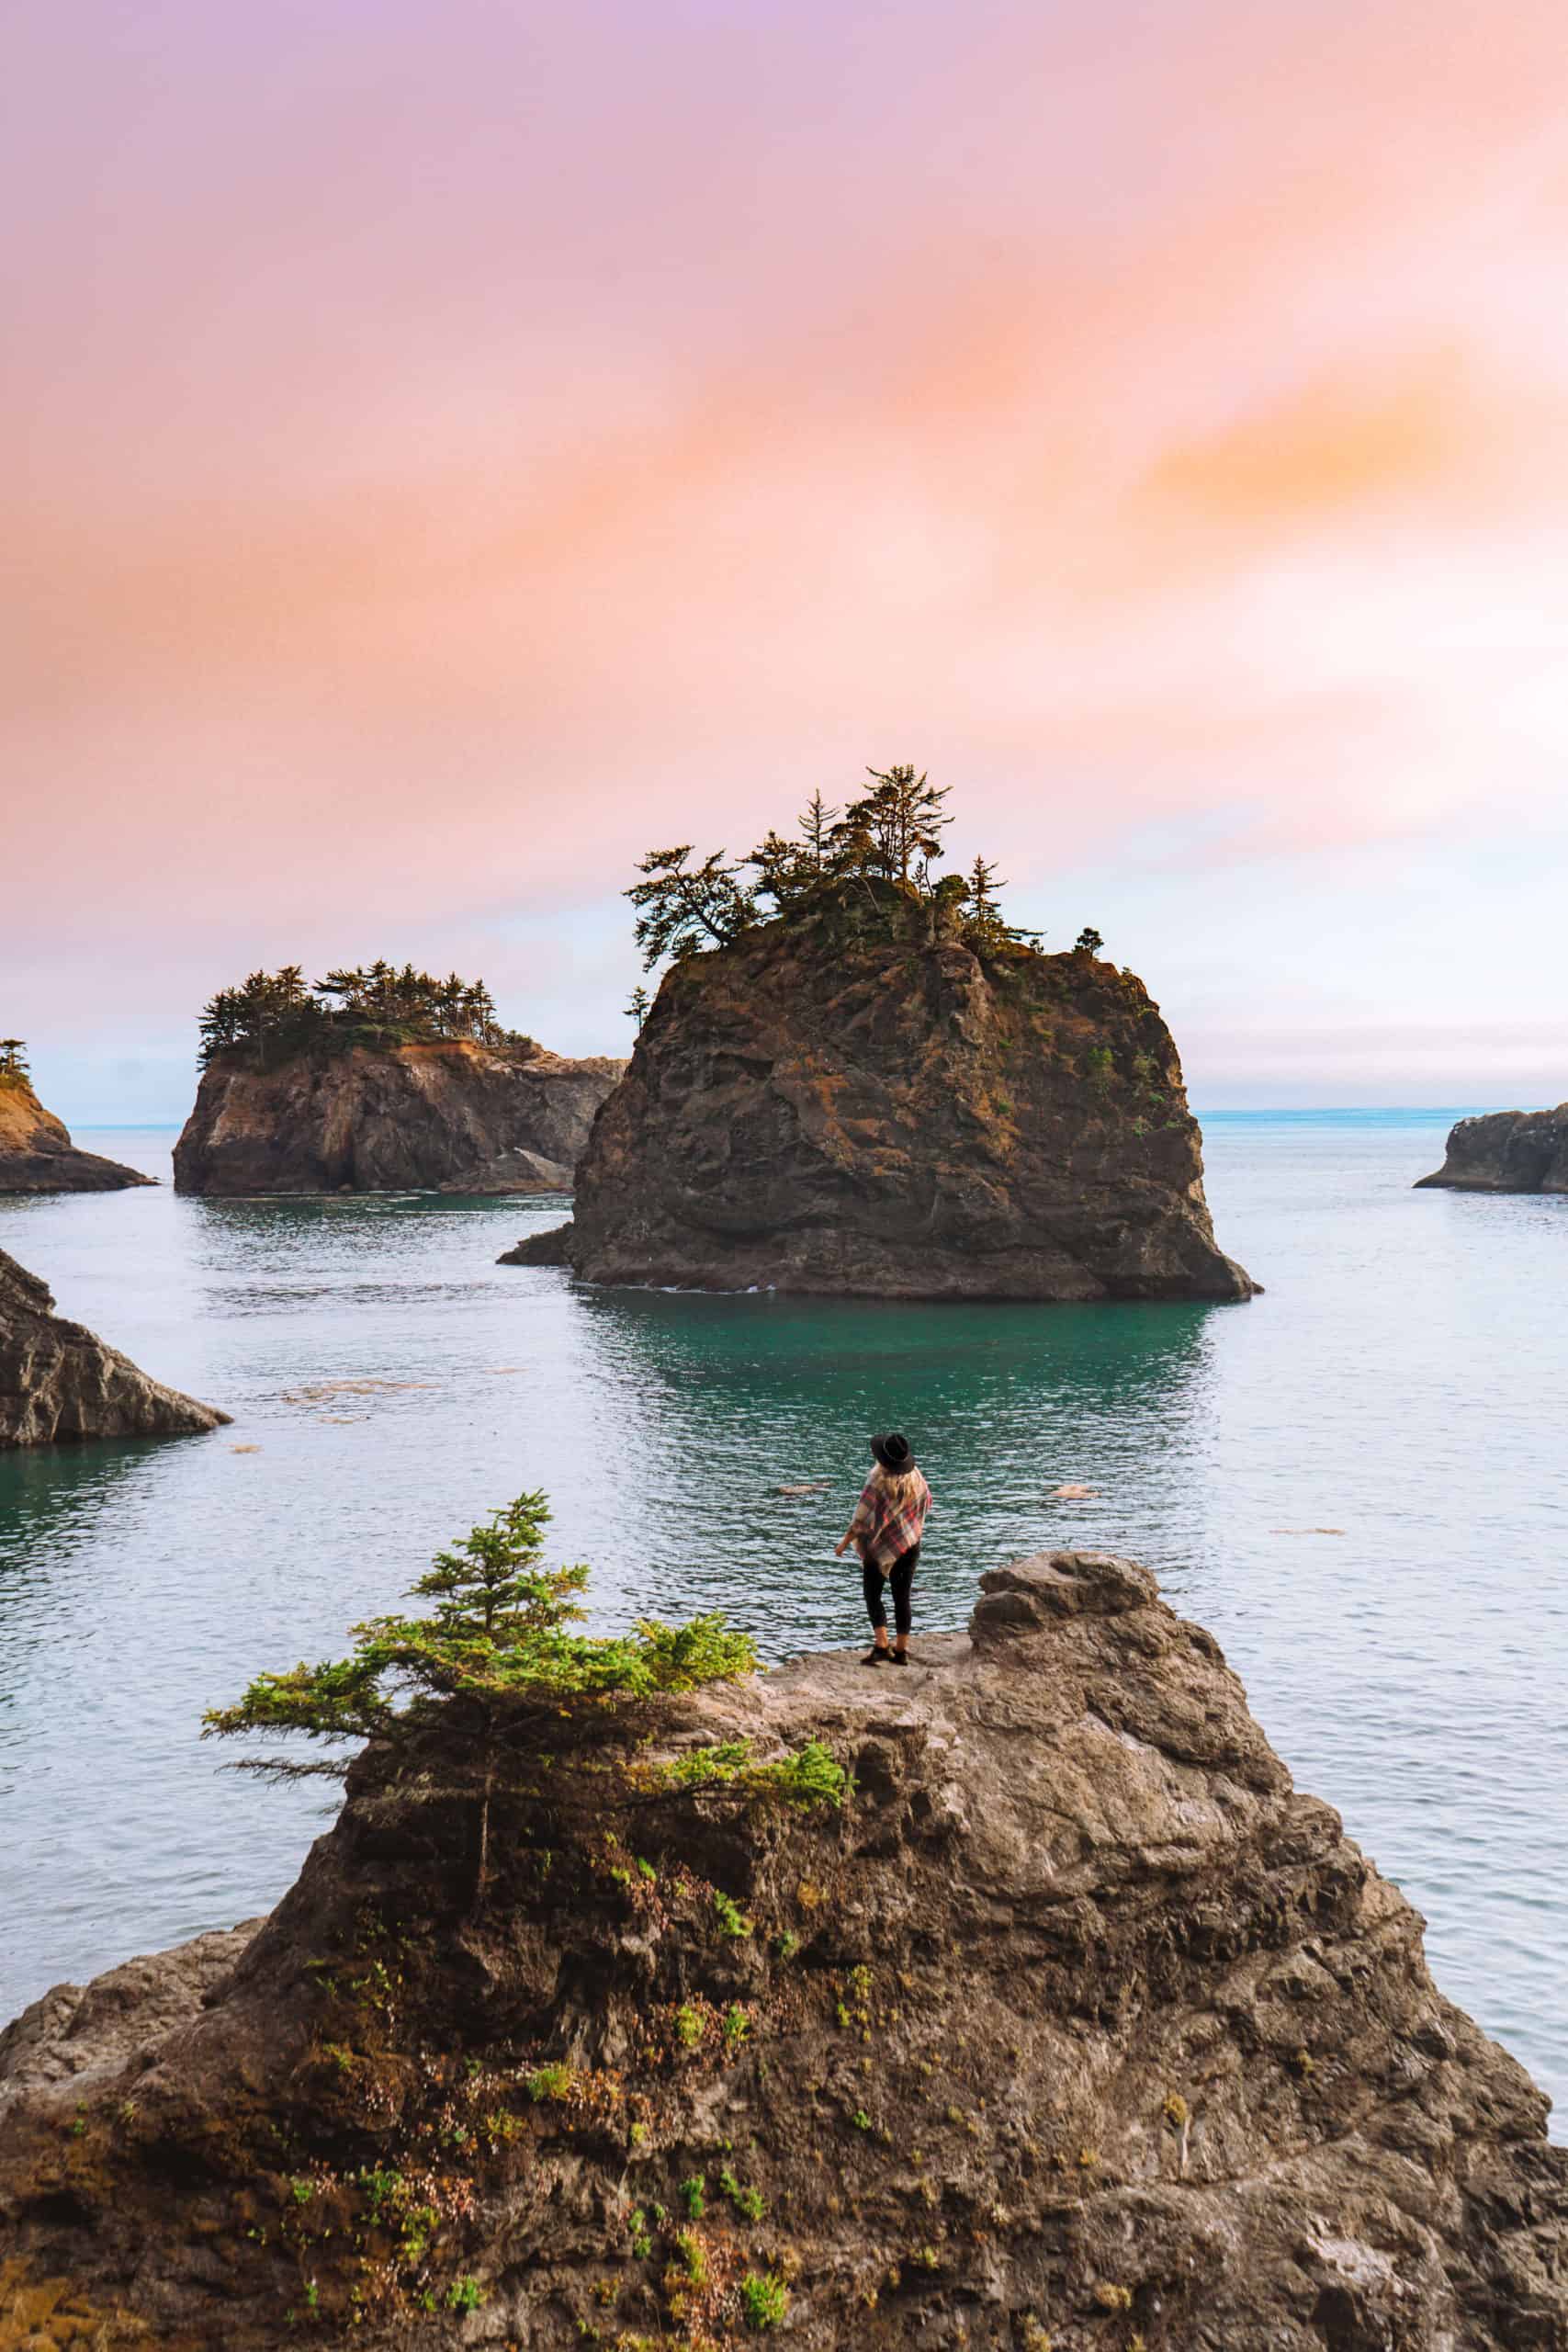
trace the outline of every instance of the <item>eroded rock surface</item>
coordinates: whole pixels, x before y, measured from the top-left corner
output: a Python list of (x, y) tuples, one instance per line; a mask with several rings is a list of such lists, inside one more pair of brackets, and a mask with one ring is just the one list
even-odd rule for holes
[(194, 1433), (226, 1424), (230, 1416), (161, 1385), (85, 1327), (57, 1316), (48, 1285), (0, 1250), (0, 1449), (91, 1439)]
[(7, 1076), (0, 1084), (0, 1194), (103, 1191), (151, 1184), (154, 1180), (125, 1165), (76, 1148), (64, 1124), (42, 1106), (29, 1083), (17, 1076)]
[(626, 1065), (611, 1057), (569, 1059), (532, 1046), (521, 1049), (446, 1041), (300, 1055), (273, 1069), (258, 1070), (241, 1057), (220, 1057), (203, 1072), (196, 1103), (174, 1154), (175, 1190), (188, 1194), (233, 1195), (427, 1189), (455, 1193), (502, 1193), (568, 1190), (596, 1113)]
[(928, 1297), (1245, 1299), (1255, 1284), (1216, 1245), (1203, 1195), (1200, 1132), (1188, 1109), (1176, 1046), (1140, 980), (1085, 954), (1047, 956), (1012, 948), (984, 957), (955, 939), (914, 940), (807, 930), (775, 922), (667, 974), (625, 1077), (599, 1117), (580, 1169), (570, 1228), (525, 1240), (503, 1262), (566, 1263), (592, 1283)]
[[(147, 2329), (166, 2352), (311, 2341), (363, 2345), (740, 2346), (748, 2278), (785, 2298), (779, 2339), (810, 2352), (917, 2346), (1145, 2352), (1560, 2352), (1568, 2321), (1568, 2153), (1547, 2143), (1544, 2097), (1430, 1982), (1417, 1916), (1275, 1758), (1212, 1638), (1163, 1606), (1144, 1569), (1098, 1554), (1055, 1554), (987, 1576), (968, 1634), (920, 1637), (903, 1674), (832, 1653), (629, 1716), (521, 1705), (492, 1767), (488, 1885), (479, 1897), (477, 1790), (434, 1747), (399, 1785), (377, 1749), (355, 1766), (344, 1814), (232, 1970), (213, 1939), (40, 2006), (0, 2048), (0, 2269), (35, 2300), (89, 2309), (110, 2348)], [(744, 1737), (761, 1758), (814, 1736), (856, 1775), (840, 1811), (658, 1779), (659, 1761)]]
[(1501, 1193), (1568, 1193), (1568, 1105), (1567, 1102), (1551, 1110), (1530, 1113), (1508, 1112), (1471, 1117), (1458, 1122), (1450, 1132), (1443, 1168), (1419, 1181), (1416, 1188), (1438, 1188)]

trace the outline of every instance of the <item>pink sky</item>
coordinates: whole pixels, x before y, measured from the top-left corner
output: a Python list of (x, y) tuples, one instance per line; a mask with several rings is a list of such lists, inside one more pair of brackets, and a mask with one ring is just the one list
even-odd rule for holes
[(0, 1026), (29, 1036), (40, 1079), (68, 1116), (179, 1116), (189, 1096), (190, 1014), (214, 986), (258, 963), (407, 956), (488, 973), (510, 1018), (565, 1048), (622, 1050), (636, 963), (618, 892), (650, 842), (744, 848), (818, 786), (840, 798), (866, 763), (911, 757), (954, 786), (953, 853), (998, 856), (1018, 913), (1063, 944), (1092, 921), (1164, 1002), (1199, 1102), (1556, 1100), (1568, 1091), (1568, 989), (1562, 947), (1568, 740), (1568, 28), (1546, 1), (1074, 6), (583, 5), (546, 14), (479, 0), (275, 0), (266, 9), (29, 1), (9, 21), (4, 428), (8, 480)]

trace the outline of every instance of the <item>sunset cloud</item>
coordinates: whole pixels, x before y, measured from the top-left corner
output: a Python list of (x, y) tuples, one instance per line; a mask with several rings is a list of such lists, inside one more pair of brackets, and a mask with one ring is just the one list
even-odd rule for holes
[[(7, 1025), (66, 1054), (85, 1106), (123, 1032), (180, 1053), (191, 996), (238, 966), (285, 953), (489, 955), (523, 1026), (612, 1045), (633, 966), (615, 895), (648, 840), (694, 834), (739, 848), (816, 786), (843, 790), (868, 759), (915, 756), (956, 786), (965, 846), (987, 843), (1054, 932), (1056, 892), (1113, 876), (1134, 928), (1118, 941), (1177, 1018), (1202, 994), (1185, 933), (1135, 877), (1166, 871), (1213, 933), (1267, 869), (1276, 940), (1323, 936), (1348, 858), (1445, 857), (1457, 892), (1483, 850), (1529, 909), (1562, 837), (1568, 330), (1560, 325), (1562, 25), (1555, 6), (1198, 5), (1187, 9), (644, 10), (603, 0), (569, 15), (290, 0), (264, 15), (105, 6), (23, 13), (1, 429), (17, 461), (6, 514), (6, 844), (26, 886), (3, 951)], [(1437, 916), (1392, 966), (1371, 935), (1345, 943), (1385, 1022), (1392, 1078), (1417, 1002), (1458, 986)], [(1268, 1070), (1216, 1023), (1215, 1083)]]

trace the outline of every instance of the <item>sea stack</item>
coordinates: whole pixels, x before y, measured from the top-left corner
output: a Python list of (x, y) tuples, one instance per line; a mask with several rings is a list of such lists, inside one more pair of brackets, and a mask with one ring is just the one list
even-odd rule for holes
[(1477, 1192), (1568, 1193), (1568, 1102), (1552, 1109), (1529, 1113), (1515, 1111), (1470, 1117), (1458, 1122), (1450, 1131), (1443, 1167), (1419, 1181), (1415, 1189), (1434, 1188)]
[(220, 1051), (209, 1059), (174, 1156), (175, 1191), (206, 1196), (412, 1190), (491, 1194), (569, 1191), (595, 1114), (626, 1066), (613, 1057), (562, 1057), (525, 1039), (493, 1044), (461, 1038), (346, 1045), (330, 1036), (261, 1067), (244, 1051)]
[(173, 1435), (208, 1431), (229, 1421), (230, 1416), (152, 1380), (130, 1361), (83, 1326), (54, 1315), (52, 1295), (43, 1282), (0, 1250), (0, 1450), (95, 1439)]
[(152, 1184), (155, 1180), (123, 1164), (76, 1148), (64, 1124), (41, 1104), (20, 1060), (0, 1060), (0, 1194), (107, 1191)]
[[(1555, 2352), (1568, 2335), (1568, 2151), (1548, 2143), (1544, 2095), (1430, 1980), (1418, 1916), (1274, 1756), (1212, 1636), (1166, 1608), (1142, 1567), (1104, 1555), (1056, 1553), (985, 1574), (967, 1632), (922, 1636), (904, 1675), (863, 1673), (853, 1652), (802, 1657), (759, 1679), (626, 1706), (517, 1695), (482, 1768), (434, 1718), (412, 1746), (371, 1745), (350, 1771), (344, 1808), (268, 1923), (45, 1995), (0, 2040), (0, 2281), (24, 2317), (65, 2312), (85, 2343), (266, 2352), (295, 2339), (356, 2346), (742, 2346), (768, 2327), (800, 2352)], [(805, 1802), (749, 1790), (743, 1770), (813, 1742), (851, 1781)]]
[(808, 922), (772, 921), (671, 967), (638, 1037), (629, 1070), (601, 1113), (579, 1172), (572, 1224), (519, 1245), (508, 1262), (566, 1263), (588, 1282), (919, 1298), (1242, 1300), (1257, 1286), (1216, 1244), (1203, 1194), (1200, 1129), (1188, 1108), (1176, 1046), (1142, 981), (1087, 951), (1048, 956), (1009, 939), (978, 947), (936, 908), (908, 907), (888, 888), (868, 927), (847, 892)]

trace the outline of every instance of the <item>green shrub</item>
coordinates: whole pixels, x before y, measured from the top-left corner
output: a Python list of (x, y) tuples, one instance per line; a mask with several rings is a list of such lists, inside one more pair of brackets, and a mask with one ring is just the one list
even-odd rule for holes
[(748, 2326), (759, 2332), (779, 2325), (785, 2316), (789, 2301), (788, 2292), (782, 2280), (773, 2274), (752, 2274), (746, 2275), (741, 2283), (740, 2297), (743, 2314)]

